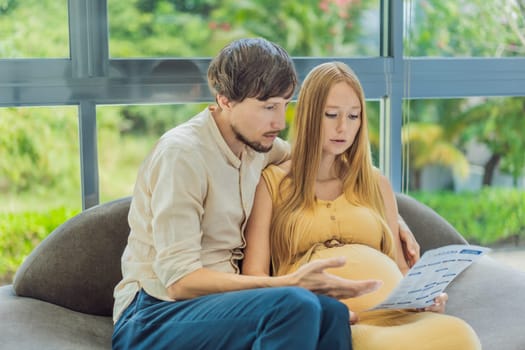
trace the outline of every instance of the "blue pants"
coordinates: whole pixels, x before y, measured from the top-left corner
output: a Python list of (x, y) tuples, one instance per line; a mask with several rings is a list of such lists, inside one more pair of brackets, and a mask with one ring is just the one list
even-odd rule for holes
[(206, 349), (215, 350), (270, 349), (305, 350), (310, 349), (347, 350), (351, 349), (351, 341), (348, 309), (345, 305), (333, 298), (315, 294), (305, 289), (297, 287), (281, 287), (248, 290), (214, 294), (184, 301), (168, 302), (156, 299), (141, 291), (115, 324), (113, 336), (113, 349), (146, 349), (150, 350), (171, 349), (189, 349), (193, 350)]

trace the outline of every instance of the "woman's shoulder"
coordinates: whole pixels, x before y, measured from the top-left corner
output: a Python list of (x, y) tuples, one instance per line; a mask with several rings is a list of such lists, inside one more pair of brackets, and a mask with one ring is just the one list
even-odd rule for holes
[(290, 161), (286, 161), (277, 165), (270, 165), (263, 170), (262, 176), (273, 198), (279, 193), (279, 187), (282, 181), (288, 173), (290, 169)]
[(383, 194), (392, 191), (392, 186), (390, 181), (387, 176), (384, 175), (379, 169), (375, 168), (374, 171), (374, 175), (381, 191)]
[(283, 173), (288, 174), (290, 170), (291, 166), (291, 160), (288, 160), (278, 165), (279, 168)]
[(269, 165), (265, 170), (265, 172), (270, 172), (276, 174), (274, 175), (279, 175), (284, 176), (288, 174), (290, 170), (291, 166), (291, 160), (287, 160), (287, 161), (274, 165), (276, 164)]
[(372, 174), (376, 182), (377, 181), (380, 183), (386, 181), (384, 180), (388, 181), (388, 179), (382, 172), (379, 168), (375, 167), (373, 167), (372, 170)]

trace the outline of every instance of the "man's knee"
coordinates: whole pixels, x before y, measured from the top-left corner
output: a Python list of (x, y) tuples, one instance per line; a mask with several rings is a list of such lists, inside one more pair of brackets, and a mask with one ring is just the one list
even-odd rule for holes
[(306, 289), (299, 287), (281, 287), (277, 288), (273, 288), (275, 293), (274, 300), (281, 304), (286, 309), (290, 311), (298, 309), (308, 311), (314, 313), (321, 314), (321, 305), (316, 295), (310, 291)]
[(326, 315), (332, 318), (339, 320), (343, 320), (349, 323), (350, 313), (348, 308), (345, 304), (334, 298), (322, 295), (318, 296), (322, 311), (323, 315)]

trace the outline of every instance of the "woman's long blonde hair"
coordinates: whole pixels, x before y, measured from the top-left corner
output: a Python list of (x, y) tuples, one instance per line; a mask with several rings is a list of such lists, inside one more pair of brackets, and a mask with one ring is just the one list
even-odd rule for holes
[[(299, 240), (294, 229), (295, 223), (303, 210), (314, 210), (315, 198), (315, 184), (322, 153), (322, 123), (329, 91), (336, 83), (345, 82), (355, 91), (361, 103), (361, 126), (350, 148), (336, 157), (334, 165), (338, 177), (342, 179), (344, 195), (351, 204), (372, 208), (380, 217), (385, 227), (385, 209), (379, 185), (379, 171), (373, 166), (368, 135), (368, 124), (364, 92), (356, 74), (346, 64), (339, 62), (330, 62), (318, 65), (307, 75), (300, 90), (296, 107), (296, 112), (292, 127), (292, 147), (290, 171), (280, 184), (279, 191), (281, 197), (273, 212), (271, 228), (272, 266), (276, 273), (280, 266), (290, 264), (295, 258)], [(382, 247), (389, 251), (391, 247)]]

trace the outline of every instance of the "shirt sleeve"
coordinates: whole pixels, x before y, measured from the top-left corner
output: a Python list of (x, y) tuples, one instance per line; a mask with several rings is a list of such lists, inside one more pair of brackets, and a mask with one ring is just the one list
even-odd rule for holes
[(284, 140), (280, 138), (275, 138), (272, 149), (266, 154), (266, 162), (265, 166), (269, 164), (279, 164), (289, 159), (291, 150), (289, 143)]
[(206, 191), (207, 181), (205, 169), (199, 156), (178, 148), (172, 147), (161, 150), (151, 161), (149, 188), (151, 195), (152, 227), (153, 241), (156, 253), (153, 269), (160, 281), (167, 287), (186, 275), (202, 267), (202, 263), (200, 258), (202, 249), (201, 242), (202, 237), (201, 222), (204, 211), (203, 207)]

